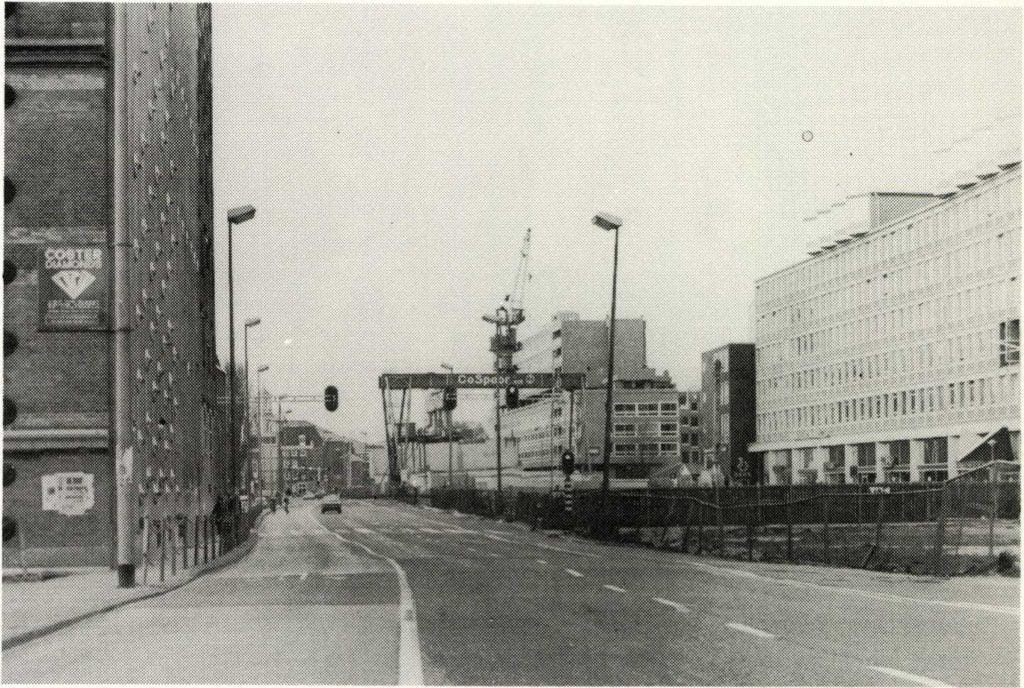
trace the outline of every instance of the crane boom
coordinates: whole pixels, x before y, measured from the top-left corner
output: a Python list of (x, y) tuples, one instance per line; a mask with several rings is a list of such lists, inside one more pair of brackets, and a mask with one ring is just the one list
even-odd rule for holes
[(532, 276), (529, 272), (529, 264), (531, 233), (532, 229), (528, 227), (525, 234), (520, 252), (520, 258), (512, 290), (505, 297), (512, 319), (518, 319), (517, 315), (521, 317), (523, 312), (526, 287)]

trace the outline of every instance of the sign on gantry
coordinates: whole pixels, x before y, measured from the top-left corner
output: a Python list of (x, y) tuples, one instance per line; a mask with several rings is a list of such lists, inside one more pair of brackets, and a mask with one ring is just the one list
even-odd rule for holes
[(442, 389), (449, 387), (468, 389), (486, 389), (513, 386), (520, 388), (536, 388), (547, 389), (559, 387), (565, 390), (577, 390), (582, 388), (584, 375), (580, 373), (504, 373), (498, 374), (493, 373), (385, 373), (380, 376), (379, 385), (381, 389), (401, 390), (406, 389)]

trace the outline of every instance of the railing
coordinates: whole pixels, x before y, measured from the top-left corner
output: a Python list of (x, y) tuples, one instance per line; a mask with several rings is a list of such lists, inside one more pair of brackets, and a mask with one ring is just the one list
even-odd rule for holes
[(1005, 520), (1020, 520), (1020, 491), (1017, 483), (955, 482), (950, 483), (763, 486), (610, 491), (603, 509), (599, 490), (574, 491), (570, 511), (562, 494), (515, 488), (506, 490), (502, 502), (492, 490), (438, 488), (427, 495), (432, 506), (527, 523), (533, 528), (558, 529), (692, 553), (762, 561), (807, 562), (881, 570), (951, 575), (1014, 567), (1020, 532)]
[(176, 575), (179, 568), (183, 571), (205, 564), (246, 541), (263, 508), (262, 503), (258, 503), (246, 510), (237, 507), (233, 512), (226, 509), (206, 515), (195, 515), (191, 517), (181, 514), (162, 517), (144, 516), (141, 520), (141, 530), (140, 534), (142, 558), (141, 567), (143, 584), (150, 583), (150, 568), (154, 569), (152, 576), (162, 584), (167, 577)]

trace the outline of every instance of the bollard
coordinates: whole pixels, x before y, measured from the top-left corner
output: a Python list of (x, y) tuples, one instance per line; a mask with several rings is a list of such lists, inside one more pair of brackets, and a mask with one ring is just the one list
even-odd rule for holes
[(199, 566), (199, 534), (201, 518), (197, 513), (194, 520), (194, 547), (193, 566)]
[(158, 544), (160, 551), (160, 560), (159, 579), (161, 583), (165, 581), (166, 549), (166, 526), (165, 521), (161, 518), (158, 533)]

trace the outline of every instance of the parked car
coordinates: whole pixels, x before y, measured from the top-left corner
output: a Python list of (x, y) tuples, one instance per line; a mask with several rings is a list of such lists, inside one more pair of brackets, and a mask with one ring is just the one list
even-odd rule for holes
[(322, 499), (326, 496), (326, 492), (323, 490), (318, 490), (315, 495), (316, 499)]
[(303, 496), (303, 500), (312, 500), (316, 499), (316, 498), (315, 494), (311, 491), (307, 491)]
[(341, 499), (335, 495), (329, 495), (324, 498), (321, 505), (321, 513), (326, 513), (330, 511), (333, 511), (339, 514), (342, 514), (342, 506)]

